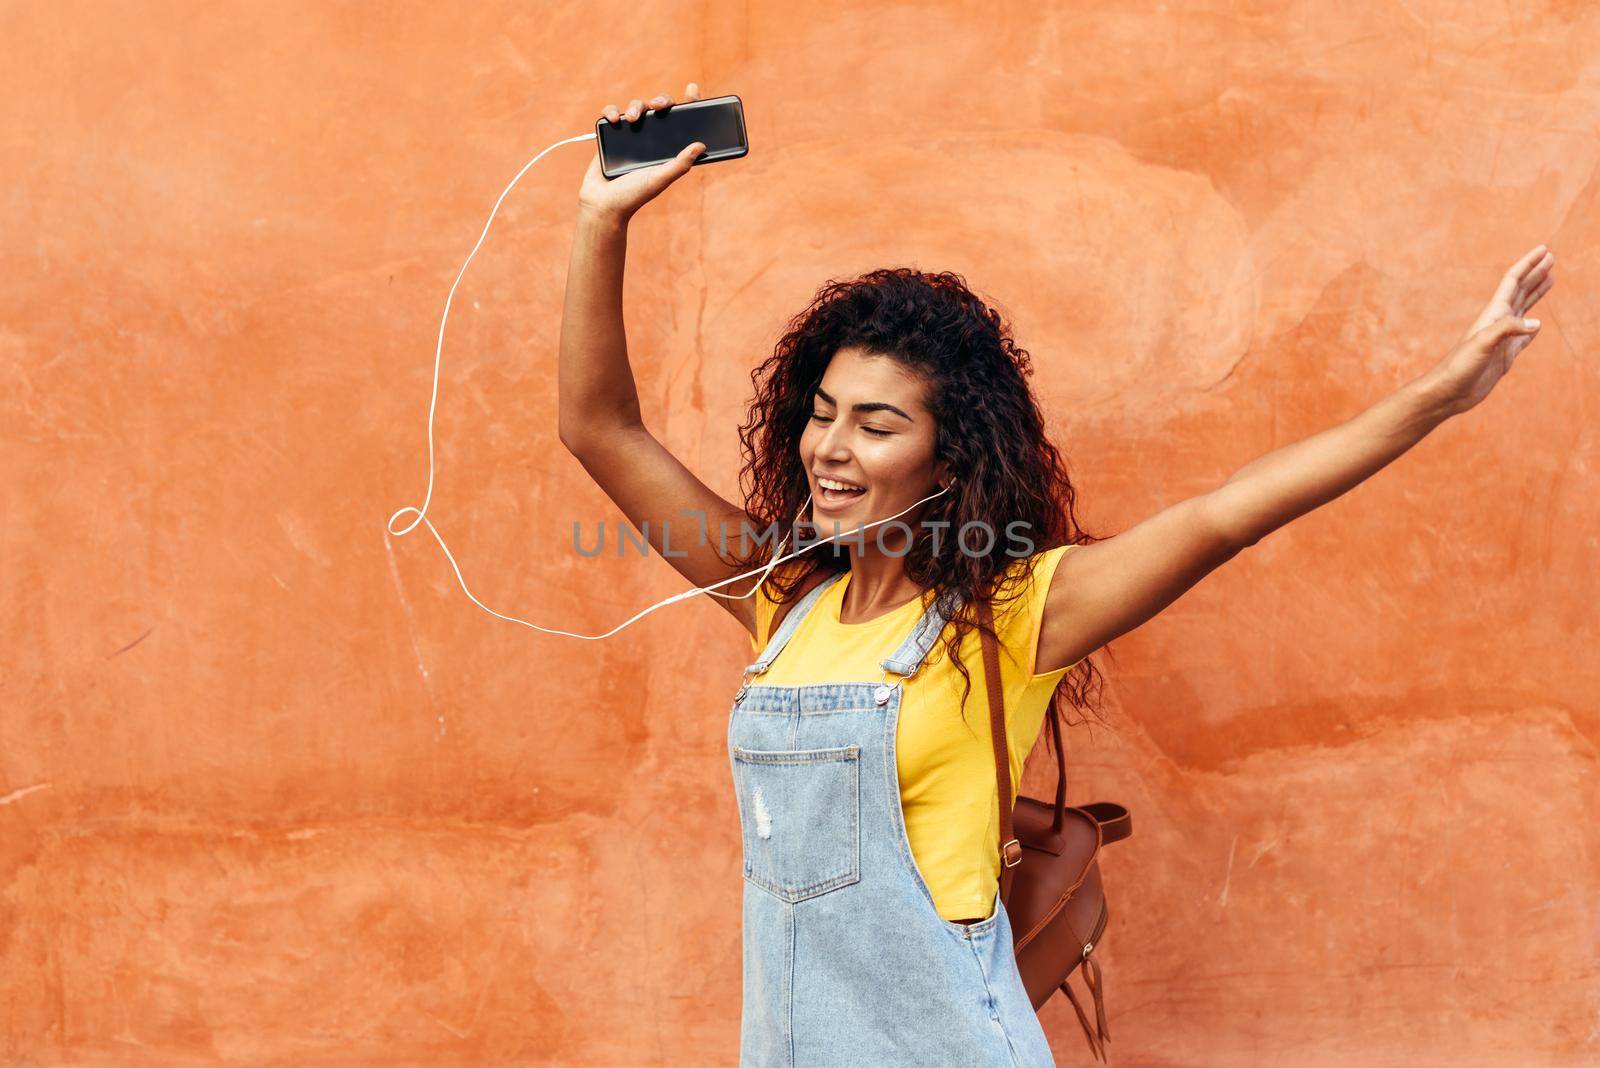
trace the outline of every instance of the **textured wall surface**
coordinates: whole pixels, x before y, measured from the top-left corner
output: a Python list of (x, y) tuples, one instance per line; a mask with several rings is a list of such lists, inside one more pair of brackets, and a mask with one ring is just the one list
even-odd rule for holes
[[(1596, 645), (1600, 15), (1590, 3), (1209, 3), (1159, 5), (783, 4), (9, 4), (0, 9), (0, 446), (0, 1060), (7, 1064), (734, 1064), (740, 993), (739, 832), (723, 742), (746, 639), (714, 605), (680, 604), (601, 644), (548, 638), (470, 603), (425, 527), (391, 539), (384, 520), (428, 490), (427, 405), (443, 298), (504, 183), (543, 145), (591, 130), (603, 104), (699, 84), (744, 98), (752, 146), (747, 159), (698, 168), (634, 221), (626, 297), (630, 341), (650, 425), (704, 478), (732, 494), (748, 371), (822, 282), (890, 263), (959, 271), (1013, 321), (1094, 531), (1108, 534), (1218, 482), (1254, 456), (1350, 417), (1441, 358), (1518, 255), (1545, 241), (1560, 259), (1540, 338), (1491, 397), (1354, 491), (1264, 539), (1101, 657), (1114, 729), (1072, 732), (1070, 800), (1118, 799), (1134, 811), (1135, 836), (1105, 854), (1113, 921), (1103, 949), (1115, 1065), (1582, 1065), (1600, 1060), (1600, 674)], [(577, 558), (570, 524), (617, 517), (555, 437), (554, 356), (584, 143), (556, 149), (513, 190), (455, 297), (439, 385), (433, 519), (484, 604), (545, 625), (601, 631), (682, 585), (660, 559)], [(1059, 996), (1041, 1013), (1063, 1066), (1089, 1060), (1075, 1017)], [(1044, 793), (1052, 768), (1041, 746), (1023, 790)]]

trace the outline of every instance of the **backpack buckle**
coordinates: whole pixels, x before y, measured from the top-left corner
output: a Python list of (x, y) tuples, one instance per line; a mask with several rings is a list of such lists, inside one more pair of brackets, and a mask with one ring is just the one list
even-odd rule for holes
[(1010, 868), (1019, 865), (1022, 859), (1022, 848), (1020, 842), (1014, 838), (1003, 844), (1003, 862), (1005, 867)]

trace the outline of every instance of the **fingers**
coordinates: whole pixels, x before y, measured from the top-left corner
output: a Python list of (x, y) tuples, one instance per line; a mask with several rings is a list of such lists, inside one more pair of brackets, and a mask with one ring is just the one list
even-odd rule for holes
[[(604, 108), (602, 114), (609, 123), (634, 122), (647, 110), (666, 110), (675, 102), (669, 94), (661, 93), (651, 98), (648, 102), (640, 98), (636, 98), (630, 101), (626, 109), (620, 109), (614, 104), (607, 104)], [(686, 88), (684, 98), (686, 102), (700, 100), (700, 94), (698, 84), (690, 81)]]
[[(611, 123), (619, 123), (623, 121), (633, 122), (637, 120), (643, 109), (643, 101), (635, 97), (629, 104), (626, 109), (619, 109), (615, 104), (607, 104), (603, 110), (604, 117)], [(657, 101), (665, 98), (657, 97)]]
[(1522, 257), (1507, 273), (1510, 276), (1519, 278), (1532, 268), (1547, 252), (1547, 246), (1541, 244), (1536, 246)]
[(1542, 265), (1547, 256), (1553, 263), (1553, 255), (1547, 252), (1547, 247), (1541, 244), (1528, 252), (1507, 271), (1502, 281), (1502, 287), (1511, 286), (1512, 295), (1526, 287), (1527, 278)]
[(636, 121), (643, 109), (643, 102), (636, 98), (631, 101), (626, 109), (620, 111), (615, 104), (607, 104), (602, 112), (607, 121), (613, 123), (618, 123), (625, 120), (629, 122)]
[[(1547, 253), (1527, 274), (1517, 281), (1515, 286), (1510, 288), (1506, 303), (1512, 310), (1519, 313), (1529, 307), (1537, 297), (1535, 293), (1542, 296), (1553, 282), (1553, 255)], [(1507, 282), (1502, 284), (1502, 289), (1506, 289), (1511, 280), (1508, 275)]]
[(1526, 311), (1539, 301), (1549, 290), (1553, 286), (1554, 280), (1553, 274), (1547, 274), (1527, 298), (1521, 309)]
[(1540, 244), (1532, 249), (1506, 271), (1496, 289), (1491, 303), (1515, 307), (1532, 288), (1537, 285), (1554, 261), (1553, 253), (1548, 252), (1547, 246)]
[[(647, 102), (639, 97), (630, 101), (626, 109), (620, 109), (614, 104), (607, 104), (602, 111), (604, 117), (609, 123), (631, 122), (636, 121), (646, 110), (665, 110), (671, 107), (674, 102), (669, 94), (662, 93), (653, 97)], [(701, 100), (698, 84), (690, 81), (687, 85), (684, 96), (685, 102)]]
[(1534, 264), (1520, 280), (1516, 288), (1514, 304), (1519, 300), (1524, 300), (1529, 293), (1549, 277), (1554, 261), (1553, 253), (1547, 252), (1538, 262)]

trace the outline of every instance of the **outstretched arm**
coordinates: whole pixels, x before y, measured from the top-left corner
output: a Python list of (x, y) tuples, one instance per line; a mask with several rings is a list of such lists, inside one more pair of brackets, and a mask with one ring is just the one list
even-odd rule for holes
[(1449, 417), (1470, 409), (1484, 398), (1536, 334), (1538, 322), (1521, 318), (1553, 285), (1553, 255), (1540, 244), (1507, 271), (1493, 297), (1459, 343), (1440, 364), (1346, 422), (1266, 454), (1239, 469), (1214, 491), (1179, 502), (1117, 536), (1073, 549), (1060, 561), (1048, 594), (1040, 636), (1036, 670), (1044, 672), (1069, 665), (1156, 615), (1218, 566), (1288, 522), (1343, 494), (1397, 458)]

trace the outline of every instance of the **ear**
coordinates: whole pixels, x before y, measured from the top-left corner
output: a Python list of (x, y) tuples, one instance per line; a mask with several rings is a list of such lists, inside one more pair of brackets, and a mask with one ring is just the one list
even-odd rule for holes
[(939, 459), (934, 466), (935, 480), (941, 488), (950, 488), (955, 482), (949, 461), (945, 459)]

